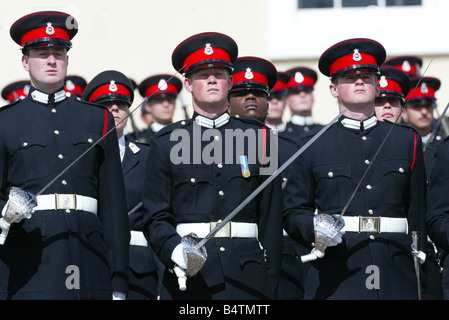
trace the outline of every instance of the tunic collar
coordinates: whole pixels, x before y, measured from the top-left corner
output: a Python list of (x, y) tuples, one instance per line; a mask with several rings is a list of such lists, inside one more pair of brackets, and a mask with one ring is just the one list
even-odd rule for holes
[(199, 125), (203, 127), (210, 128), (218, 128), (228, 123), (230, 118), (230, 115), (226, 112), (214, 119), (211, 119), (200, 115), (196, 115), (194, 118), (195, 122)]
[(286, 124), (284, 123), (283, 123), (276, 125), (270, 124), (266, 124), (269, 128), (277, 132), (281, 132), (285, 131), (286, 127)]
[(378, 120), (376, 116), (374, 115), (369, 118), (365, 120), (361, 121), (348, 118), (344, 118), (340, 121), (344, 127), (352, 129), (361, 130), (361, 131), (366, 130), (376, 125)]
[(31, 98), (36, 101), (46, 104), (50, 104), (64, 100), (67, 96), (65, 90), (63, 89), (54, 93), (48, 94), (40, 91), (36, 89), (34, 89), (30, 94)]
[(302, 126), (309, 125), (313, 125), (314, 123), (314, 121), (312, 116), (307, 116), (293, 115), (291, 118), (291, 123)]

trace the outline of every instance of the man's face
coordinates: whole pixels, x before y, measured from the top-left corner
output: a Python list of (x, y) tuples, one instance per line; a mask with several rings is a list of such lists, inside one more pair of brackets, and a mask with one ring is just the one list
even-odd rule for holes
[(241, 115), (255, 118), (263, 122), (264, 122), (267, 115), (268, 107), (267, 94), (263, 92), (255, 90), (248, 91), (239, 91), (231, 93), (229, 98), (230, 106), (230, 113), (233, 115)]
[(397, 118), (400, 123), (400, 118), (398, 119), (401, 113), (402, 104), (398, 98), (390, 96), (385, 96), (383, 97), (379, 97), (375, 99), (375, 110), (376, 116), (378, 120), (382, 121), (386, 119), (392, 122), (395, 122)]
[(35, 48), (29, 49), (29, 54), (22, 57), (22, 62), (25, 70), (29, 72), (31, 84), (38, 89), (48, 92), (50, 90), (57, 89), (63, 85), (67, 72), (68, 60), (67, 49), (63, 47), (44, 47), (40, 48)]
[(154, 97), (150, 98), (147, 102), (148, 109), (152, 116), (153, 121), (162, 124), (170, 124), (172, 121), (176, 103), (176, 98), (171, 95), (160, 96), (162, 95), (155, 95)]
[(104, 104), (112, 114), (113, 116), (117, 131), (123, 130), (127, 123), (127, 117), (130, 113), (128, 105), (124, 102), (118, 101), (112, 101), (110, 102), (105, 102)]
[(359, 74), (355, 73), (338, 77), (330, 86), (331, 93), (333, 97), (338, 98), (341, 105), (348, 107), (353, 107), (370, 105), (374, 105), (375, 98), (379, 95), (380, 90), (376, 75), (368, 73), (363, 73)]
[(423, 103), (419, 102), (409, 102), (406, 107), (405, 111), (408, 124), (417, 129), (423, 136), (431, 132), (433, 118), (434, 104), (430, 102)]
[(269, 122), (274, 121), (272, 122), (278, 121), (282, 121), (282, 119), (286, 104), (286, 94), (271, 94), (268, 99), (269, 107), (269, 111), (266, 118), (266, 121)]
[(314, 104), (313, 89), (308, 87), (298, 87), (289, 89), (287, 99), (287, 103), (293, 115), (294, 114), (299, 114), (310, 113)]
[(224, 68), (206, 68), (193, 72), (192, 74), (185, 78), (185, 89), (192, 94), (196, 105), (204, 105), (220, 103), (226, 103), (228, 92), (232, 86), (232, 76), (229, 75), (229, 71)]

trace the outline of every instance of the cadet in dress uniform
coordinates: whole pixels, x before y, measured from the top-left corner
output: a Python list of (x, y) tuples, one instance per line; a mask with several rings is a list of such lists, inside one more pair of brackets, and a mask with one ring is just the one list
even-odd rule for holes
[(427, 178), (430, 176), (431, 167), (433, 163), (433, 155), (435, 147), (444, 137), (444, 134), (439, 128), (436, 132), (432, 140), (430, 140), (434, 126), (434, 119), (433, 114), (436, 107), (436, 100), (435, 93), (440, 88), (441, 82), (440, 80), (434, 77), (413, 77), (411, 80), (411, 87), (417, 89), (411, 89), (406, 99), (408, 102), (404, 111), (405, 112), (408, 125), (412, 126), (421, 134), (423, 147), (427, 146), (424, 154), (425, 158)]
[(71, 96), (80, 99), (82, 98), (83, 92), (86, 86), (87, 86), (87, 82), (83, 77), (76, 75), (67, 75), (65, 79), (65, 83), (64, 88), (68, 96)]
[(290, 78), (287, 84), (288, 90), (287, 101), (291, 114), (291, 119), (287, 124), (286, 133), (293, 135), (295, 137), (299, 137), (302, 133), (307, 132), (322, 125), (316, 124), (312, 116), (314, 101), (313, 90), (318, 78), (317, 73), (312, 69), (305, 67), (296, 67), (285, 71), (289, 74)]
[[(238, 213), (229, 224), (205, 244), (207, 260), (202, 268), (195, 276), (187, 278), (187, 290), (179, 291), (176, 275), (170, 272), (176, 265), (181, 266), (185, 263), (184, 258), (176, 253), (183, 236), (194, 233), (200, 238), (205, 237), (214, 227), (216, 223), (226, 217), (269, 177), (277, 168), (277, 158), (271, 158), (270, 150), (271, 142), (269, 129), (259, 121), (251, 118), (230, 116), (227, 110), (228, 105), (227, 96), (232, 84), (230, 73), (238, 52), (237, 44), (228, 36), (220, 33), (206, 32), (189, 37), (176, 47), (172, 56), (173, 67), (185, 75), (184, 88), (192, 94), (194, 113), (192, 118), (168, 125), (152, 136), (146, 170), (143, 205), (145, 210), (144, 233), (167, 268), (163, 280), (161, 299), (274, 299), (276, 295), (282, 245), (282, 227), (281, 180), (278, 176)], [(260, 137), (259, 143), (253, 141), (243, 142), (246, 136)]]
[(378, 81), (380, 88), (380, 95), (375, 100), (375, 112), (379, 121), (383, 121), (386, 120), (394, 123), (395, 122), (401, 123), (401, 117), (402, 109), (405, 103), (405, 99), (410, 89), (410, 79), (408, 75), (399, 69), (387, 66), (382, 66), (380, 69), (380, 77)]
[[(312, 249), (314, 241), (314, 224), (315, 212), (339, 215), (354, 193), (343, 218), (345, 225), (329, 245), (323, 258), (311, 261), (305, 291), (305, 299), (418, 299), (418, 289), (413, 257), (411, 253), (411, 231), (420, 231), (420, 249), (426, 253), (425, 194), (425, 171), (420, 135), (411, 128), (396, 125), (366, 174), (367, 169), (393, 124), (377, 120), (374, 111), (374, 101), (379, 92), (378, 78), (379, 68), (386, 56), (385, 48), (374, 40), (362, 38), (344, 40), (332, 46), (323, 53), (319, 60), (319, 69), (326, 76), (331, 77), (330, 92), (338, 101), (340, 113), (346, 109), (346, 113), (292, 163), (285, 189), (284, 228), (291, 237)], [(306, 143), (315, 133), (302, 135), (300, 145)], [(356, 188), (363, 175), (363, 181), (355, 193)]]
[(10, 103), (23, 98), (27, 97), (28, 94), (30, 89), (30, 81), (28, 80), (20, 80), (9, 84), (2, 89), (1, 95), (3, 99)]
[(154, 251), (150, 248), (142, 232), (143, 211), (141, 205), (145, 165), (148, 152), (148, 145), (132, 140), (124, 135), (124, 131), (130, 112), (130, 108), (134, 99), (134, 89), (132, 83), (124, 74), (115, 70), (107, 70), (99, 74), (92, 79), (84, 91), (83, 99), (90, 102), (105, 105), (113, 115), (115, 120), (124, 180), (131, 238), (129, 250), (129, 291), (126, 300), (155, 300), (158, 296), (158, 271), (160, 263), (155, 255)]
[(265, 124), (273, 130), (279, 133), (286, 131), (286, 124), (283, 119), (283, 117), (286, 105), (287, 89), (287, 84), (290, 78), (288, 74), (284, 72), (277, 72), (277, 80), (275, 85), (270, 91), (268, 98), (269, 107), (267, 116), (265, 120)]
[(182, 84), (181, 80), (168, 74), (160, 74), (151, 76), (142, 81), (138, 87), (139, 92), (142, 97), (148, 98), (142, 106), (142, 115), (151, 114), (152, 121), (148, 128), (145, 129), (138, 132), (139, 137), (138, 141), (148, 142), (153, 134), (161, 129), (165, 126), (173, 122), (173, 116), (176, 105), (176, 99), (182, 88)]
[[(71, 40), (78, 30), (76, 20), (67, 13), (47, 11), (29, 14), (16, 21), (9, 30), (13, 40), (21, 46), (23, 54), (22, 61), (25, 70), (29, 72), (31, 84), (29, 95), (24, 99), (0, 109), (1, 190), (0, 195), (1, 208), (8, 206), (8, 189), (14, 186), (36, 195), (37, 204), (31, 218), (12, 224), (5, 242), (0, 248), (0, 299), (122, 299), (128, 290), (128, 254), (129, 232), (124, 195), (124, 186), (116, 134), (112, 114), (104, 107), (67, 97), (63, 88), (67, 67), (67, 52), (71, 46)], [(69, 166), (68, 170), (58, 177)], [(110, 130), (110, 134), (102, 138)]]
[[(401, 122), (401, 112), (406, 102), (405, 98), (408, 94), (411, 88), (411, 84), (410, 77), (399, 69), (384, 65), (380, 69), (381, 76), (379, 80), (380, 90), (380, 95), (375, 100), (375, 112), (379, 121)], [(424, 266), (427, 268), (426, 272), (428, 276), (427, 280), (423, 289), (423, 299), (442, 299), (441, 275), (434, 246), (430, 241), (428, 243), (429, 247), (428, 251), (427, 262)]]
[[(247, 116), (255, 118), (263, 122), (266, 121), (267, 113), (269, 109), (268, 97), (277, 82), (277, 71), (274, 65), (270, 62), (264, 59), (256, 57), (239, 57), (234, 64), (233, 79), (233, 86), (229, 93), (228, 97), (230, 104), (230, 111), (231, 115)], [(284, 300), (299, 300), (303, 299), (304, 291), (304, 282), (306, 265), (301, 263), (299, 256), (307, 253), (305, 249), (294, 241), (284, 232), (283, 243), (283, 251), (278, 293), (277, 299)], [(287, 161), (298, 149), (296, 142), (290, 135), (284, 135), (276, 131), (278, 138), (278, 151), (281, 165)], [(284, 186), (287, 178), (288, 167), (281, 172)]]

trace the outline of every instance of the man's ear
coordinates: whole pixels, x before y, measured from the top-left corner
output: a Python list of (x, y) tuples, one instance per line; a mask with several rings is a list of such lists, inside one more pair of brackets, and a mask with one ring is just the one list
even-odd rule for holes
[(233, 84), (233, 78), (231, 74), (228, 78), (228, 90), (229, 92), (232, 88)]
[(187, 92), (192, 93), (193, 91), (191, 80), (189, 77), (185, 77), (184, 82), (184, 88), (185, 88)]
[(28, 64), (29, 57), (25, 55), (22, 55), (22, 64), (25, 70), (28, 71), (29, 71), (29, 62)]
[(338, 98), (338, 90), (336, 84), (332, 83), (329, 86), (330, 91), (331, 95), (335, 98)]

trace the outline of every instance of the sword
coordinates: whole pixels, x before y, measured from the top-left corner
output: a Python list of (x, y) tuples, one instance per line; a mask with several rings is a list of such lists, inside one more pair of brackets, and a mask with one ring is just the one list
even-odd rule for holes
[(422, 300), (421, 278), (421, 268), (420, 266), (422, 259), (419, 258), (420, 252), (418, 249), (419, 237), (419, 231), (412, 231), (412, 253), (414, 261), (415, 270), (417, 279), (418, 293), (418, 300)]
[(302, 147), (297, 151), (280, 167), (255, 190), (239, 205), (227, 216), (207, 235), (200, 241), (195, 245), (195, 248), (198, 249), (202, 247), (219, 231), (233, 218), (252, 200), (270, 183), (287, 167), (300, 155), (316, 140), (333, 124), (345, 113), (347, 109), (344, 109), (330, 122), (321, 129)]

